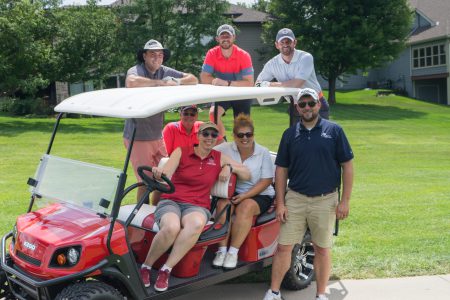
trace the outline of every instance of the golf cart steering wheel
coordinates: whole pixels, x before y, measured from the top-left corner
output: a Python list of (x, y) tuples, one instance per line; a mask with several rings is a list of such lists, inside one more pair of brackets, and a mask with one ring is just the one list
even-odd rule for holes
[(166, 175), (162, 174), (161, 177), (165, 183), (157, 181), (155, 178), (151, 177), (144, 173), (144, 171), (152, 172), (152, 168), (148, 166), (142, 166), (138, 167), (137, 171), (139, 175), (142, 179), (145, 184), (146, 185), (154, 190), (157, 190), (164, 193), (172, 193), (175, 191), (175, 187), (171, 181)]

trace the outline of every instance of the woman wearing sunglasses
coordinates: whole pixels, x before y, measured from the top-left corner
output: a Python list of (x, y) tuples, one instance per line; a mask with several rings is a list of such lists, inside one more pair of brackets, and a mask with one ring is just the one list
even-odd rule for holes
[[(176, 148), (190, 146), (198, 144), (198, 133), (200, 125), (204, 123), (198, 120), (198, 109), (196, 105), (189, 105), (181, 108), (180, 113), (180, 121), (168, 123), (163, 130), (163, 135), (164, 141), (168, 155), (170, 156), (171, 154)], [(222, 137), (218, 136), (218, 143), (222, 142)]]
[(172, 249), (166, 262), (160, 270), (154, 287), (156, 291), (165, 291), (168, 287), (168, 280), (172, 269), (196, 243), (206, 223), (210, 218), (210, 191), (217, 179), (223, 181), (227, 180), (233, 171), (241, 180), (250, 180), (250, 172), (246, 167), (220, 152), (213, 149), (217, 142), (218, 132), (216, 124), (209, 122), (199, 125), (198, 136), (198, 145), (192, 145), (184, 147), (179, 147), (174, 150), (164, 167), (153, 167), (152, 172), (154, 177), (159, 180), (163, 173), (169, 177), (175, 186), (175, 192), (171, 194), (161, 194), (161, 199), (158, 203), (155, 213), (155, 220), (160, 228), (151, 245), (145, 261), (141, 268), (141, 277), (146, 287), (150, 286), (150, 270), (155, 261), (171, 247)]
[[(239, 114), (234, 121), (234, 126), (233, 130), (234, 142), (220, 144), (215, 149), (229, 156), (233, 159), (247, 167), (251, 173), (251, 179), (242, 180), (238, 180), (236, 187), (236, 193), (230, 200), (234, 207), (235, 218), (231, 226), (231, 239), (230, 248), (227, 250), (228, 239), (219, 243), (219, 248), (213, 263), (213, 267), (228, 269), (232, 269), (236, 267), (238, 259), (238, 251), (250, 231), (252, 224), (253, 216), (263, 213), (269, 209), (273, 202), (273, 198), (275, 193), (272, 185), (274, 173), (274, 165), (272, 162), (269, 150), (261, 146), (254, 141), (254, 125), (249, 115)], [(218, 204), (218, 212), (229, 202), (225, 199), (221, 199)]]

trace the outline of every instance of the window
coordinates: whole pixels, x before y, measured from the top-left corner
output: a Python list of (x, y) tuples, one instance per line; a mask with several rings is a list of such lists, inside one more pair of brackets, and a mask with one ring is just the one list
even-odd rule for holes
[(436, 66), (445, 65), (446, 63), (446, 58), (445, 47), (443, 43), (438, 45), (432, 45), (413, 49), (413, 58), (412, 56), (413, 64), (413, 68), (423, 68)]

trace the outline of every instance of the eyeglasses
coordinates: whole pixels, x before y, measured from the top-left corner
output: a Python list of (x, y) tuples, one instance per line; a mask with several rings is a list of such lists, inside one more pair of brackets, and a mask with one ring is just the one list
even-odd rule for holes
[(182, 112), (182, 115), (185, 116), (195, 117), (196, 115), (197, 114), (193, 112), (189, 113), (191, 112)]
[(236, 133), (236, 136), (239, 138), (244, 138), (244, 136), (248, 138), (254, 137), (252, 136), (254, 135), (253, 132), (247, 132), (245, 133)]
[(204, 138), (208, 138), (210, 136), (215, 139), (216, 138), (218, 137), (218, 133), (214, 131), (202, 131), (201, 134)]
[(314, 106), (318, 103), (314, 101), (309, 101), (307, 102), (298, 102), (298, 106), (301, 108), (305, 108), (307, 104), (310, 108), (316, 107)]

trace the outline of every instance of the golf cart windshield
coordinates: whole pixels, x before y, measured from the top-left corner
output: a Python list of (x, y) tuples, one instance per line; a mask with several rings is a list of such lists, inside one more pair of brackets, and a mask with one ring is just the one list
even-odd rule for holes
[(35, 176), (35, 183), (31, 190), (33, 194), (45, 201), (59, 202), (63, 202), (92, 210), (98, 213), (102, 213), (110, 214), (115, 195), (117, 190), (120, 176), (122, 171), (117, 169), (105, 167), (97, 165), (74, 160), (62, 158), (50, 155), (43, 155)]

